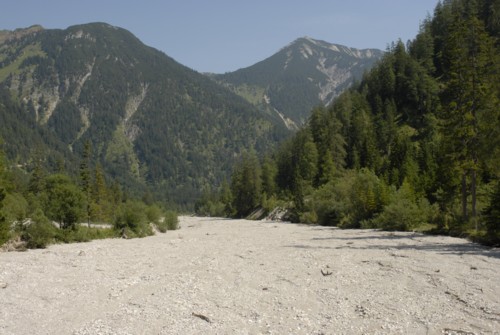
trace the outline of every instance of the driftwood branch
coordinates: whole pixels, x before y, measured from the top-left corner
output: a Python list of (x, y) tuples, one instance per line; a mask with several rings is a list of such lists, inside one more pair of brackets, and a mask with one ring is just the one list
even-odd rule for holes
[(211, 320), (206, 316), (201, 314), (195, 313), (193, 311), (192, 315), (201, 319), (209, 323), (211, 323)]

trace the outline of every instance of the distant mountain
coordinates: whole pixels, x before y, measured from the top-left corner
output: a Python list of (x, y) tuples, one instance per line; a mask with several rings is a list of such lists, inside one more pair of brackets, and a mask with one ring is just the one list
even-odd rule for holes
[(270, 57), (252, 66), (229, 73), (211, 76), (216, 80), (232, 90), (274, 117), (280, 119), (291, 129), (301, 126), (307, 119), (312, 108), (320, 104), (328, 104), (356, 80), (360, 80), (364, 72), (370, 69), (382, 56), (383, 52), (377, 49), (365, 49), (361, 50), (304, 37), (296, 40)]
[(102, 22), (69, 27), (64, 30), (44, 30), (40, 25), (14, 31), (0, 31), (0, 85), (4, 88), (0, 93), (0, 109), (3, 123), (0, 130), (9, 158), (21, 165), (30, 163), (35, 149), (50, 154), (57, 153), (69, 168), (76, 168), (85, 142), (91, 141), (95, 161), (100, 162), (108, 175), (136, 189), (150, 189), (177, 202), (190, 203), (208, 185), (215, 185), (226, 177), (236, 157), (243, 151), (253, 148), (258, 151), (268, 149), (289, 133), (287, 129), (243, 99), (204, 76), (178, 63), (163, 53), (145, 45), (128, 31)]

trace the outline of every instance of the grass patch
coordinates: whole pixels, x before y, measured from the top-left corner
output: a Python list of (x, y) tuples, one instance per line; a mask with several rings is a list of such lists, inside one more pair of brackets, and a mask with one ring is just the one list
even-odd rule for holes
[(262, 103), (264, 98), (265, 90), (264, 88), (257, 86), (250, 86), (246, 84), (244, 84), (234, 88), (235, 93), (242, 97), (246, 100), (254, 105), (258, 105)]
[(19, 68), (25, 59), (36, 56), (40, 56), (45, 57), (45, 53), (43, 52), (39, 43), (35, 44), (29, 45), (24, 48), (20, 54), (20, 56), (16, 58), (13, 62), (6, 66), (0, 69), (0, 82), (2, 82), (11, 74), (20, 74), (21, 72)]

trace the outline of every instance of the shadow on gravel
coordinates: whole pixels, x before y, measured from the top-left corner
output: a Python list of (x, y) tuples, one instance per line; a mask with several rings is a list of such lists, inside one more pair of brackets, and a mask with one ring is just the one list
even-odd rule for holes
[(324, 237), (312, 238), (312, 240), (344, 240), (348, 241), (359, 240), (388, 240), (409, 239), (420, 238), (426, 236), (421, 234), (412, 234), (398, 235), (394, 234), (380, 235), (382, 234), (373, 235), (371, 231), (370, 233), (362, 236), (344, 237)]
[(500, 249), (493, 249), (476, 245), (472, 245), (470, 246), (462, 244), (423, 244), (421, 245), (370, 245), (358, 247), (354, 245), (340, 246), (334, 249), (348, 249), (371, 250), (398, 250), (402, 251), (407, 250), (426, 251), (439, 253), (442, 254), (449, 254), (461, 256), (464, 255), (476, 255), (500, 259)]
[[(284, 246), (289, 248), (310, 249), (333, 249), (337, 250), (341, 249), (352, 250), (383, 250), (402, 251), (409, 250), (434, 252), (442, 254), (450, 254), (459, 256), (466, 255), (477, 255), (500, 259), (500, 249), (487, 247), (477, 244), (471, 243), (433, 243), (429, 241), (420, 240), (430, 237), (422, 234), (406, 234), (391, 233), (379, 235), (370, 232), (362, 236), (342, 237), (317, 237), (310, 239), (313, 241), (338, 241), (335, 246), (314, 245), (314, 244), (309, 245), (301, 244)], [(387, 244), (377, 244), (376, 241), (387, 241)], [(341, 241), (345, 241), (345, 245), (337, 245)], [(394, 245), (389, 242), (394, 240)], [(376, 242), (370, 245), (370, 241)], [(407, 239), (407, 243), (403, 242)]]

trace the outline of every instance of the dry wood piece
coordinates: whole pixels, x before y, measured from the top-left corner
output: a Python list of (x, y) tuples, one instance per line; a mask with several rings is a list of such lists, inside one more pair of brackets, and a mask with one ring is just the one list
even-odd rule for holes
[(192, 315), (201, 319), (209, 323), (211, 323), (211, 320), (206, 316), (201, 314), (195, 313), (193, 311)]
[(328, 276), (332, 275), (332, 272), (326, 271), (325, 273), (321, 268), (321, 272), (323, 276)]

